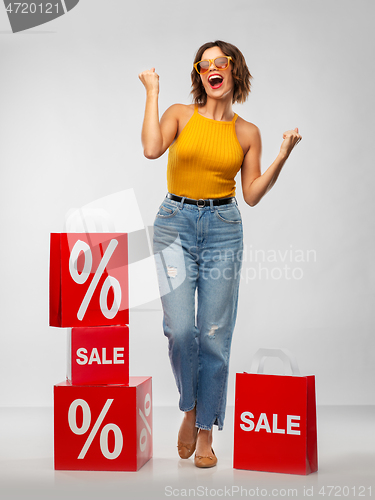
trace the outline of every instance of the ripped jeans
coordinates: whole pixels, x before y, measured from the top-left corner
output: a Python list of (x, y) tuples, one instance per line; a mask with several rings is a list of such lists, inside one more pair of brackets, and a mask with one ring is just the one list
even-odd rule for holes
[(196, 427), (209, 430), (215, 425), (222, 431), (226, 406), (230, 349), (237, 312), (238, 295), (243, 249), (243, 235), (241, 215), (236, 202), (219, 206), (209, 205), (202, 208), (194, 205), (165, 198), (159, 209), (154, 222), (154, 250), (163, 310), (163, 329), (168, 341), (170, 361), (180, 396), (179, 407), (182, 411), (191, 411), (196, 405)]

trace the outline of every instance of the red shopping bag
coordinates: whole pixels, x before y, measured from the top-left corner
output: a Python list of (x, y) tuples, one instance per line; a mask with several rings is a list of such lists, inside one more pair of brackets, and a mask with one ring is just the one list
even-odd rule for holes
[(126, 233), (52, 233), (50, 247), (50, 326), (65, 327), (124, 325), (129, 323), (128, 298), (128, 239)]
[[(260, 349), (255, 356), (251, 371), (256, 373), (236, 373), (236, 379), (234, 445), (233, 468), (240, 469), (307, 475), (318, 470), (315, 386), (315, 375), (300, 376), (297, 364), (290, 352), (285, 349)], [(267, 356), (281, 357), (285, 364), (289, 362), (292, 369), (292, 375), (272, 375), (263, 373), (264, 361)]]

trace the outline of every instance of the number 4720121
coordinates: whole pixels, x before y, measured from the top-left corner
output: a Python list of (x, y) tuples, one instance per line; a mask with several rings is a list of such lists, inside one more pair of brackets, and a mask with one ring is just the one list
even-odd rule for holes
[(340, 496), (345, 497), (352, 497), (350, 498), (359, 497), (364, 497), (368, 496), (371, 497), (372, 493), (371, 486), (367, 487), (363, 486), (351, 486), (353, 487), (345, 486), (322, 486), (319, 490), (318, 494), (321, 496), (334, 497)]
[(6, 11), (9, 13), (18, 14), (28, 14), (41, 13), (48, 14), (59, 13), (59, 9), (60, 5), (59, 3), (38, 3), (14, 2), (10, 2), (6, 7)]

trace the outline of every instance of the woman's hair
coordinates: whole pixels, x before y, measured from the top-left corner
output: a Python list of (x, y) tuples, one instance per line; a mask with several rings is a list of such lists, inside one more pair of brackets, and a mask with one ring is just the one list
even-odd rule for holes
[[(233, 64), (232, 74), (234, 81), (234, 90), (232, 103), (241, 103), (246, 101), (251, 88), (250, 80), (252, 77), (248, 68), (244, 57), (240, 50), (235, 46), (229, 43), (223, 41), (217, 40), (218, 41), (206, 43), (199, 48), (194, 59), (194, 64), (202, 59), (203, 52), (212, 47), (219, 47), (224, 54), (232, 58), (232, 66)], [(192, 92), (194, 104), (200, 104), (205, 105), (207, 100), (207, 95), (198, 73), (194, 67), (191, 73), (192, 85)]]

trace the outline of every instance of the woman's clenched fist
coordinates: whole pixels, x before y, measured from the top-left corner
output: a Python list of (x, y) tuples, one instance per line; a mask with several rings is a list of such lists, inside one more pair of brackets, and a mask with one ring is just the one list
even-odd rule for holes
[(283, 142), (280, 149), (280, 152), (288, 156), (291, 152), (296, 144), (297, 144), (302, 140), (302, 136), (299, 133), (298, 128), (293, 129), (295, 130), (291, 130), (284, 132), (283, 137)]
[(154, 93), (159, 93), (159, 75), (155, 72), (155, 68), (150, 68), (152, 69), (141, 72), (138, 76), (141, 81), (145, 87), (147, 93), (151, 92)]

